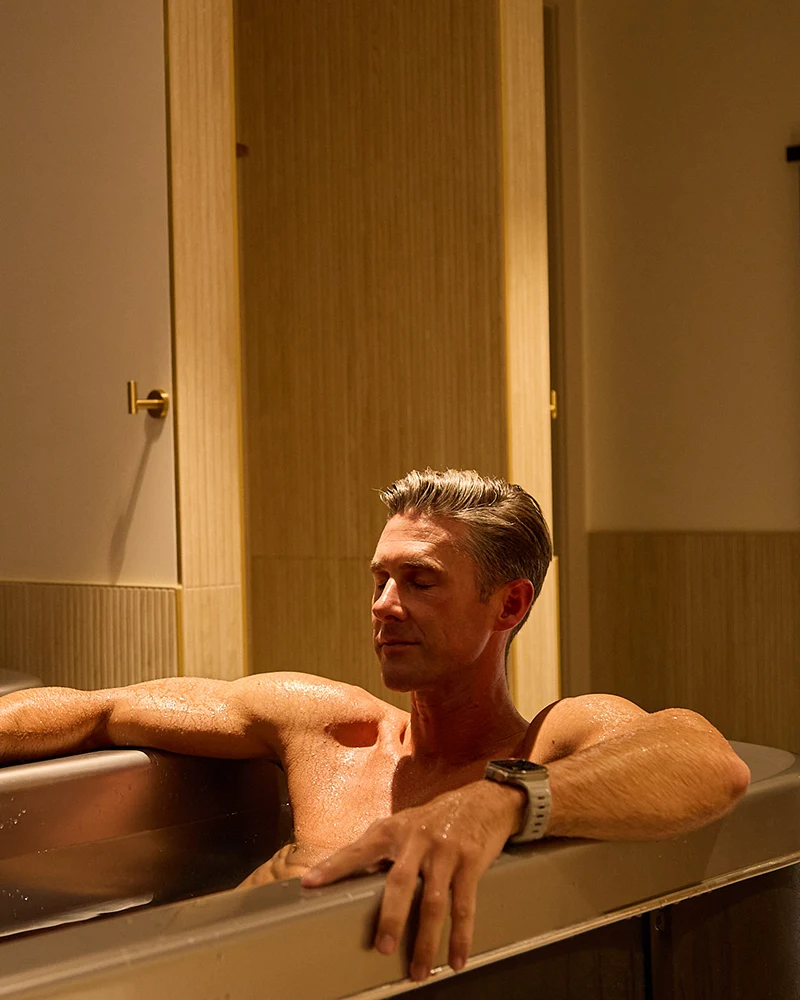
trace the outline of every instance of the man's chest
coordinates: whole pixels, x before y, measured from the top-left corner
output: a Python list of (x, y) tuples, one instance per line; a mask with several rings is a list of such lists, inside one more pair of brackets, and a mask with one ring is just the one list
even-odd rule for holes
[(400, 755), (385, 746), (361, 747), (338, 747), (324, 744), (318, 747), (298, 752), (286, 761), (286, 775), (297, 841), (333, 848), (352, 842), (376, 820), (391, 814), (393, 779)]
[(425, 766), (404, 751), (398, 740), (384, 739), (369, 747), (350, 747), (326, 744), (307, 746), (287, 760), (286, 772), (294, 819), (295, 837), (298, 842), (323, 846), (332, 850), (351, 842), (365, 832), (372, 823), (399, 811), (428, 801), (437, 795), (481, 777), (484, 766), (480, 764), (444, 771)]

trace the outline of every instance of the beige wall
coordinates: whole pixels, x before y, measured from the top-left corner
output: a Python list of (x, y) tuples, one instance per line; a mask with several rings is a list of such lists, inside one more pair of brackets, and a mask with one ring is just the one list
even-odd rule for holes
[(785, 146), (800, 141), (800, 5), (795, 0), (643, 3), (639, 0), (579, 0), (578, 28), (584, 291), (585, 405), (588, 527), (594, 530), (800, 530), (800, 295), (798, 238), (800, 206), (797, 167), (785, 163)]
[(615, 691), (653, 710), (677, 704), (696, 709), (711, 719), (728, 737), (796, 748), (800, 745), (800, 676), (797, 669), (800, 595), (796, 556), (800, 542), (800, 282), (800, 187), (797, 167), (785, 163), (785, 146), (800, 141), (797, 54), (800, 50), (800, 7), (794, 0), (643, 4), (635, 0), (578, 0), (577, 10), (579, 183), (573, 188), (580, 211), (579, 235), (581, 296), (591, 659), (585, 686)]

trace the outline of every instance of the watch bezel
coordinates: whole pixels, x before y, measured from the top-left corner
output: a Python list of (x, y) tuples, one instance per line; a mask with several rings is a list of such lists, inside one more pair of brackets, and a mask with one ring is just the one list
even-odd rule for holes
[(546, 766), (532, 762), (524, 758), (511, 758), (488, 761), (490, 766), (506, 771), (511, 775), (529, 774), (548, 771)]

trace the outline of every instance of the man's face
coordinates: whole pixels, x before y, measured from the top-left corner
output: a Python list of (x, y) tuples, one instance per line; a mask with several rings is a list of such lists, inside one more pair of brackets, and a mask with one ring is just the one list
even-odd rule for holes
[(484, 603), (479, 600), (475, 564), (464, 548), (466, 527), (453, 519), (398, 515), (389, 520), (378, 543), (372, 563), (374, 586), (372, 610), (373, 642), (381, 665), (384, 682), (391, 690), (406, 691), (422, 689), (449, 675), (466, 677), (469, 666), (477, 663), (493, 633), (496, 610), (494, 600)]

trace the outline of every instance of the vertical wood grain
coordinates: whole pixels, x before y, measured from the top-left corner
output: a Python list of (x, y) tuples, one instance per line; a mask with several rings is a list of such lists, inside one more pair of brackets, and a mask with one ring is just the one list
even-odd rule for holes
[[(541, 3), (528, 0), (501, 0), (502, 141), (504, 196), (506, 349), (506, 380), (508, 427), (508, 476), (538, 498), (548, 522), (552, 524), (552, 484), (549, 334), (544, 74), (543, 51), (543, 14)], [(530, 717), (559, 696), (557, 567), (554, 563), (530, 619), (513, 644), (512, 666), (517, 706)]]
[(183, 670), (188, 674), (229, 677), (245, 672), (242, 541), (241, 376), (238, 311), (232, 24), (231, 0), (167, 0), (175, 373), (180, 539), (180, 573), (182, 586), (181, 631)]
[(237, 5), (238, 137), (250, 150), (240, 162), (242, 284), (246, 350), (246, 418), (253, 667), (290, 666), (312, 669), (382, 692), (369, 636), (369, 559), (386, 515), (373, 492), (414, 467), (475, 467), (486, 473), (507, 473), (499, 42), (496, 4), (437, 1), (423, 4), (368, 0), (322, 4), (241, 0)]
[[(295, 666), (353, 682), (383, 694), (369, 640), (369, 558), (385, 516), (373, 492), (414, 467), (463, 467), (517, 478), (550, 507), (547, 297), (541, 6), (514, 2), (438, 0), (424, 3), (359, 0), (326, 4), (237, 0), (236, 17), (238, 138), (248, 149), (239, 171), (246, 396), (246, 443), (253, 669)], [(556, 690), (554, 587), (550, 584), (520, 642), (523, 710), (533, 711)]]
[(39, 677), (46, 684), (89, 689), (118, 686), (159, 677), (178, 675), (175, 589), (0, 582), (0, 668), (20, 671)]
[(800, 533), (621, 533), (595, 533), (590, 536), (592, 656), (592, 687), (627, 696), (650, 711), (675, 706), (691, 708), (707, 716), (728, 738), (800, 750)]

